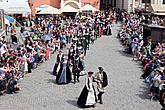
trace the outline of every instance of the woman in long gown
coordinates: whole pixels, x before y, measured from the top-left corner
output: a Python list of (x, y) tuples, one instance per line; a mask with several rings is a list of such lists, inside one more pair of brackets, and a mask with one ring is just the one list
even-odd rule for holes
[(88, 72), (88, 75), (85, 82), (86, 82), (86, 83), (79, 97), (77, 102), (78, 106), (84, 108), (91, 107), (95, 107), (96, 101), (96, 94), (93, 84), (93, 77), (92, 76), (93, 72)]
[(64, 56), (61, 50), (60, 49), (58, 56), (57, 54), (57, 58), (54, 66), (53, 72), (53, 76), (54, 74), (56, 76), (59, 71), (59, 70), (61, 66), (61, 62), (63, 62), (63, 58)]
[(63, 62), (61, 67), (60, 68), (60, 69), (56, 78), (56, 83), (59, 84), (67, 84), (71, 82), (71, 73), (68, 63), (67, 59), (65, 59), (64, 62)]
[(111, 28), (112, 28), (110, 23), (108, 23), (106, 31), (107, 31), (106, 34), (107, 35), (112, 35)]

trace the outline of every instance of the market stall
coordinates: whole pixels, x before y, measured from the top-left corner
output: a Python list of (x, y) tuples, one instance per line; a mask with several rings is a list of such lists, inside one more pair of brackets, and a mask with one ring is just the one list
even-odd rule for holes
[(165, 42), (165, 27), (164, 26), (154, 25), (141, 24), (143, 27), (143, 37), (145, 45), (147, 42), (147, 38), (150, 37), (151, 37), (152, 41), (154, 42), (158, 41), (161, 42)]

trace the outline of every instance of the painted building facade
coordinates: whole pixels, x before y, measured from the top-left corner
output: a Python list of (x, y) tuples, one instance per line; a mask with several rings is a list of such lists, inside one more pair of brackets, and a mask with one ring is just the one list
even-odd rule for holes
[(86, 4), (90, 4), (96, 8), (99, 9), (100, 7), (100, 0), (29, 0), (29, 2), (32, 12), (33, 16), (35, 13), (35, 8), (41, 5), (42, 5), (46, 4), (54, 7), (59, 9), (64, 7), (64, 6), (69, 4), (70, 5), (75, 8), (80, 8)]

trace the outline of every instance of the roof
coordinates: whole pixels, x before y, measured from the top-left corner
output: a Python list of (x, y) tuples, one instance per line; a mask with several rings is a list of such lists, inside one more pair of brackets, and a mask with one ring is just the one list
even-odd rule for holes
[(62, 8), (61, 8), (60, 12), (61, 10), (61, 13), (66, 12), (78, 12), (78, 9), (77, 9), (73, 7), (68, 4), (69, 5), (67, 5)]
[(163, 5), (151, 4), (148, 9), (149, 11), (154, 12), (158, 12), (156, 13), (163, 12), (165, 13), (165, 5)]
[(165, 16), (165, 12), (163, 13), (152, 13), (155, 15)]
[(49, 8), (45, 8), (43, 9), (39, 12), (36, 14), (59, 14), (59, 9), (52, 7), (47, 7)]
[(6, 15), (7, 14), (28, 14), (26, 13), (30, 14), (31, 12), (31, 10), (29, 6), (28, 2), (18, 2), (20, 3), (16, 2), (0, 2), (0, 9), (3, 9)]
[(165, 29), (165, 26), (156, 25), (150, 24), (141, 24), (139, 25), (145, 26), (150, 28), (154, 28)]
[(80, 7), (80, 11), (90, 11), (94, 12), (95, 11), (100, 11), (91, 5), (89, 4), (87, 4), (81, 8)]

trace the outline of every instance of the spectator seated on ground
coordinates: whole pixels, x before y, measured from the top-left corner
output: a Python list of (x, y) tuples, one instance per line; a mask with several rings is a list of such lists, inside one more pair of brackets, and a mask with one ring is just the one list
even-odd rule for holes
[(7, 87), (7, 92), (10, 94), (15, 93), (20, 90), (20, 88), (17, 83), (17, 80), (15, 76), (12, 76), (11, 79), (9, 79)]
[[(150, 86), (149, 85), (151, 99), (155, 98), (153, 99), (159, 100), (160, 103), (163, 108), (161, 109), (164, 110), (165, 110), (165, 43), (162, 43), (162, 44), (158, 41), (155, 42), (157, 43), (152, 42), (151, 36), (148, 36), (146, 40), (147, 40), (145, 45), (144, 46), (143, 32), (142, 28), (143, 29), (139, 24), (145, 19), (143, 15), (140, 19), (141, 20), (132, 20), (131, 15), (127, 18), (126, 16), (124, 17), (125, 21), (125, 23), (120, 31), (119, 30), (118, 37), (123, 45), (126, 49), (125, 53), (126, 52), (131, 54), (133, 51), (135, 46), (133, 46), (133, 43), (137, 44), (139, 53), (137, 54), (140, 54), (136, 57), (141, 61), (143, 67), (144, 73), (142, 76), (143, 79), (144, 77), (145, 82), (149, 84)], [(159, 19), (155, 19), (153, 16), (153, 18), (146, 21), (144, 22), (146, 22), (159, 25), (161, 24), (161, 20)], [(135, 43), (133, 40), (135, 37), (136, 35), (137, 37), (137, 41), (139, 41)]]

